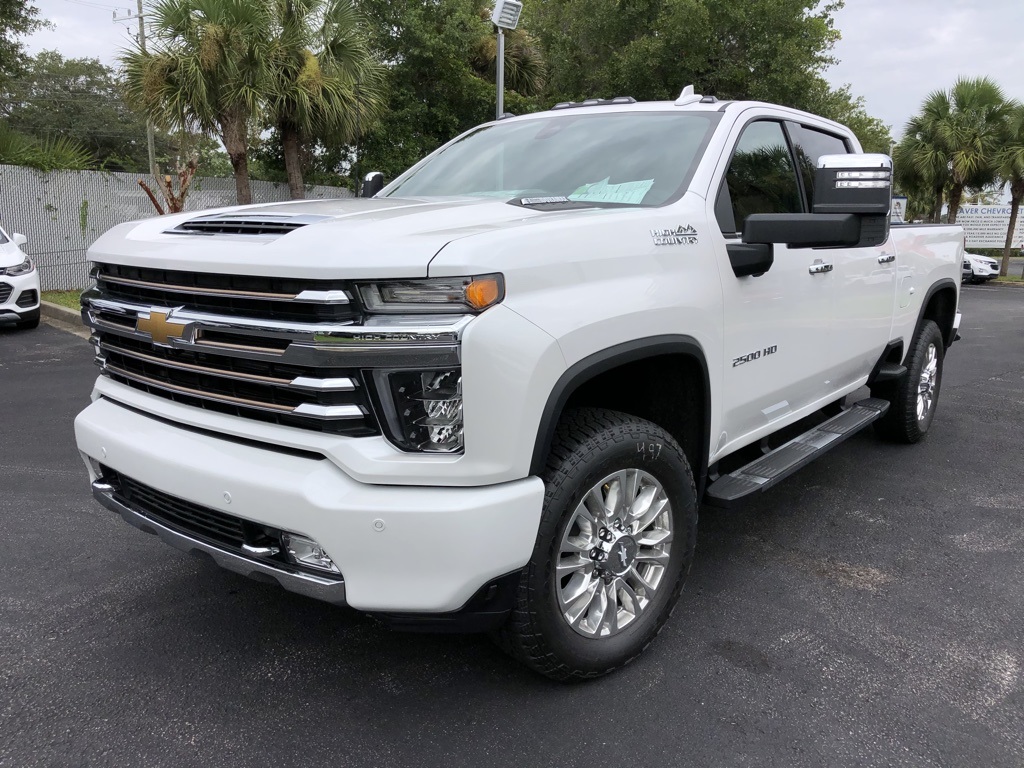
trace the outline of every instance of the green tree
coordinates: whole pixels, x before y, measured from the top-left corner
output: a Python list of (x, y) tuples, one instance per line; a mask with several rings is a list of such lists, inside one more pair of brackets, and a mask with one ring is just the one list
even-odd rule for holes
[[(148, 171), (144, 116), (127, 107), (114, 71), (96, 59), (65, 59), (57, 51), (44, 51), (28, 61), (23, 74), (0, 87), (0, 112), (14, 131), (36, 137), (57, 135), (71, 138), (88, 149), (102, 167), (109, 170)], [(167, 157), (173, 152), (166, 136), (157, 135), (157, 155)]]
[(1021, 202), (1024, 197), (1024, 105), (1015, 102), (1010, 108), (1007, 116), (1002, 146), (996, 157), (996, 169), (999, 179), (1010, 185), (1011, 203), (1011, 211), (1007, 234), (1002, 256), (1000, 275), (1007, 276), (1011, 252), (1012, 238), (1016, 225)]
[(849, 85), (838, 88), (831, 88), (823, 79), (812, 88), (804, 109), (840, 123), (850, 128), (860, 141), (864, 152), (889, 154), (893, 148), (893, 141), (890, 129), (883, 121), (868, 114), (862, 97), (853, 97)]
[(41, 140), (18, 133), (0, 121), (0, 164), (27, 166), (41, 171), (64, 170), (85, 170), (94, 166), (94, 158), (86, 148), (71, 138), (60, 136), (50, 136)]
[(946, 119), (940, 122), (937, 127), (940, 139), (948, 154), (950, 177), (948, 223), (954, 223), (965, 188), (983, 186), (994, 181), (996, 174), (996, 155), (1002, 141), (1004, 126), (1010, 107), (998, 85), (987, 78), (961, 79), (954, 84), (950, 94), (950, 111)]
[(934, 224), (940, 220), (945, 190), (951, 179), (948, 152), (939, 126), (950, 118), (951, 105), (948, 93), (944, 91), (934, 91), (924, 100), (920, 112), (909, 120), (904, 131), (904, 137), (894, 150), (894, 175), (897, 183), (909, 196), (927, 190), (931, 202), (930, 219)]
[(248, 132), (250, 124), (259, 112), (266, 94), (272, 50), (268, 37), (273, 18), (269, 4), (244, 0), (159, 0), (150, 11), (149, 53), (144, 53), (138, 45), (122, 53), (129, 102), (139, 107), (161, 127), (175, 131), (216, 133), (223, 143), (233, 168), (238, 204), (252, 202), (248, 171)]
[[(443, 143), (471, 127), (493, 119), (496, 100), (496, 89), (487, 53), (488, 40), (494, 37), (494, 28), (478, 0), (361, 0), (359, 6), (370, 21), (380, 59), (388, 64), (387, 95), (388, 110), (355, 149), (357, 179), (362, 171), (378, 170), (391, 179)], [(508, 111), (518, 114), (537, 109), (540, 104), (527, 94), (516, 91), (535, 77), (518, 78), (514, 71), (536, 71), (537, 47), (511, 45), (505, 59), (509, 75), (504, 101)]]
[(612, 0), (550, 0), (529, 10), (528, 27), (540, 40), (550, 67), (548, 97), (557, 100), (627, 95), (646, 100), (673, 99), (686, 84), (693, 83), (698, 91), (725, 99), (758, 99), (805, 108), (821, 87), (821, 73), (833, 60), (829, 52), (839, 36), (831, 19), (842, 3), (819, 4), (816, 0), (642, 0), (628, 3)]
[(304, 198), (303, 164), (311, 142), (321, 138), (344, 144), (354, 141), (372, 122), (382, 109), (384, 67), (372, 56), (364, 23), (352, 0), (273, 0), (275, 18), (267, 114), (280, 139), (288, 184), (292, 199)]
[(38, 7), (23, 0), (0, 0), (0, 85), (9, 78), (20, 74), (27, 58), (19, 38), (50, 24), (38, 18)]

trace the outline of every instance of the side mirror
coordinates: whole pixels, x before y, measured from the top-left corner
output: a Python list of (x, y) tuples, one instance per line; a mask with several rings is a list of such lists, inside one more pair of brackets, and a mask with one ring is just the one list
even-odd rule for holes
[(363, 179), (360, 197), (373, 197), (384, 188), (384, 178), (382, 172), (374, 171), (367, 174)]
[(17, 246), (21, 246), (27, 244), (27, 238), (24, 234), (18, 233), (12, 233), (12, 239), (13, 243)]

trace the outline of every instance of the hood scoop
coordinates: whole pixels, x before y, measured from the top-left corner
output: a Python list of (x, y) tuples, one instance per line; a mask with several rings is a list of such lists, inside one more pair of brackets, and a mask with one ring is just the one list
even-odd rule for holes
[(247, 214), (234, 213), (199, 217), (186, 221), (171, 229), (164, 230), (168, 234), (203, 235), (224, 235), (281, 236), (307, 225), (331, 218), (330, 216), (310, 214), (286, 215), (262, 214), (253, 213)]

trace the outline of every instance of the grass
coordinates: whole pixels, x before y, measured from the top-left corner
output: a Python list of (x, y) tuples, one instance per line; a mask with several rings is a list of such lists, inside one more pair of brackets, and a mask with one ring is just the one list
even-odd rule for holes
[(80, 300), (81, 290), (72, 290), (68, 291), (43, 291), (41, 300), (53, 303), (76, 310), (80, 309)]
[(1000, 283), (1024, 283), (1024, 278), (1020, 275), (1008, 275), (1006, 276), (995, 278), (995, 282)]

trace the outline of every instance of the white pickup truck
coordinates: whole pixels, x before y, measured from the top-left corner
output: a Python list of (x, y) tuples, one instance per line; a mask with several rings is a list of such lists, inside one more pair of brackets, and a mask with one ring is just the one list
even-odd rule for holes
[[(91, 403), (76, 419), (76, 436), (98, 500), (133, 525), (183, 550), (201, 553), (226, 568), (302, 594), (383, 617), (400, 628), (492, 630), (504, 648), (537, 671), (560, 680), (593, 677), (623, 665), (647, 646), (669, 617), (693, 558), (699, 504), (728, 504), (767, 488), (868, 423), (888, 438), (914, 443), (930, 428), (939, 392), (944, 353), (957, 336), (963, 232), (951, 226), (889, 226), (890, 164), (886, 156), (862, 154), (856, 137), (841, 125), (792, 109), (753, 102), (721, 102), (686, 90), (677, 102), (587, 101), (480, 126), (439, 149), (370, 199), (303, 201), (175, 215), (115, 226), (90, 248), (96, 283), (81, 299), (100, 370)], [(871, 397), (846, 402), (867, 384)]]

